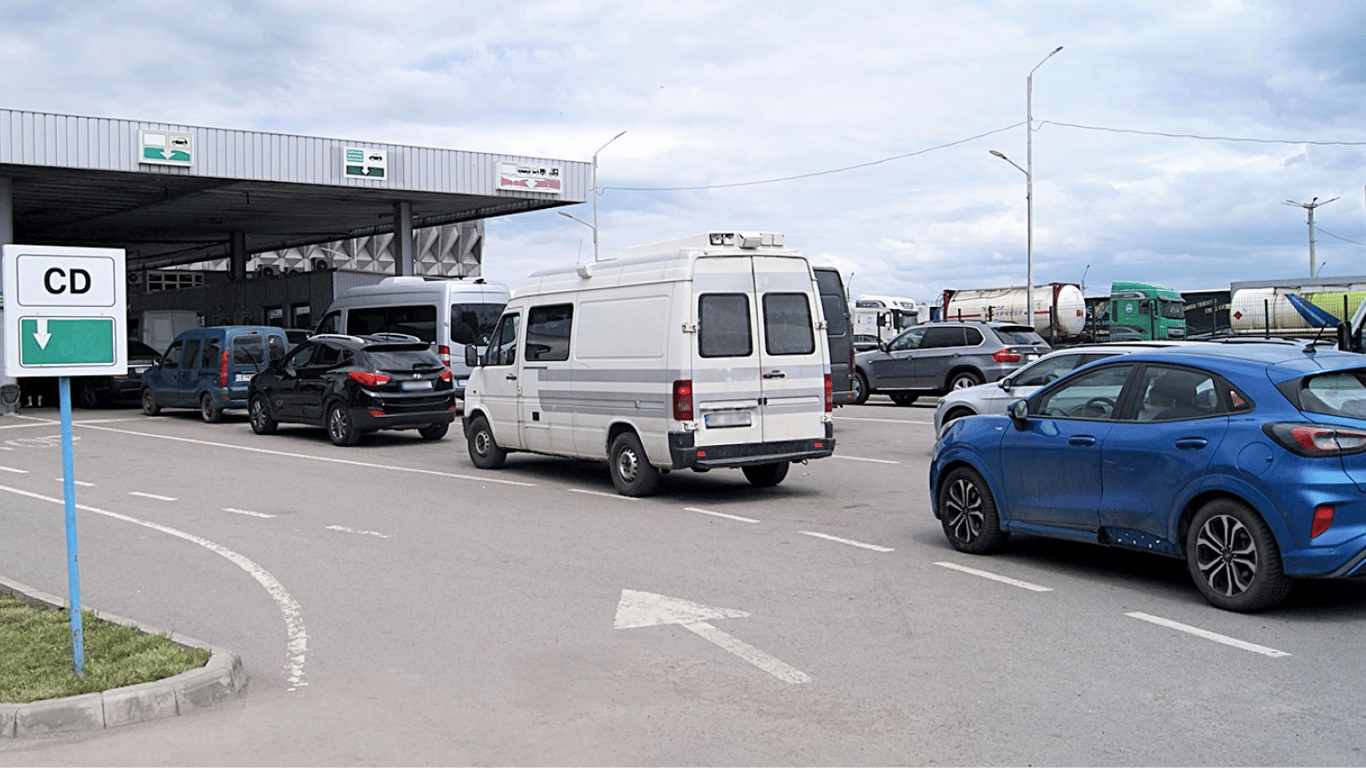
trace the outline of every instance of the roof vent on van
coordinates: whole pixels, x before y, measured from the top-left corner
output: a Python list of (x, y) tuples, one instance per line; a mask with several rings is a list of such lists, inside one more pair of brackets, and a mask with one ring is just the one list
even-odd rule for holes
[(576, 267), (576, 272), (579, 277), (586, 279), (591, 277), (593, 272), (593, 263), (581, 263)]

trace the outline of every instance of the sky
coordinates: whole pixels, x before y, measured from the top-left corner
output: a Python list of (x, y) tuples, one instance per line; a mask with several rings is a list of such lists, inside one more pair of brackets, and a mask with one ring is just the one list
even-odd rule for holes
[[(1235, 280), (1310, 279), (1309, 205), (1314, 205), (1314, 269), (1324, 278), (1366, 274), (1366, 8), (1362, 0), (905, 0), (781, 1), (531, 0), (480, 3), (463, 0), (181, 0), (0, 0), (0, 106), (13, 109), (368, 141), (587, 162), (597, 153), (597, 228), (601, 259), (629, 247), (718, 229), (778, 232), (816, 263), (839, 267), (852, 294), (894, 295), (931, 303), (946, 289), (1024, 286), (1030, 260), (1027, 179), (1033, 180), (1032, 263), (1035, 283), (1082, 283), (1088, 295), (1103, 295), (1112, 281), (1143, 281), (1186, 290), (1227, 288)], [(545, 211), (487, 220), (483, 275), (516, 287), (531, 270), (593, 260), (592, 202), (565, 209), (582, 223)]]

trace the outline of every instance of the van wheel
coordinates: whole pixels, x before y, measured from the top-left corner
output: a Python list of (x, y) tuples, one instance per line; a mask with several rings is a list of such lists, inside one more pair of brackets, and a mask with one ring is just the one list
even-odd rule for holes
[(83, 378), (78, 380), (76, 392), (76, 402), (79, 407), (87, 409), (91, 409), (98, 408), (101, 404), (98, 392), (96, 387), (94, 381), (88, 378)]
[(439, 440), (447, 434), (450, 425), (444, 423), (439, 423), (426, 426), (418, 430), (421, 437), (427, 440)]
[(508, 452), (499, 447), (496, 441), (486, 418), (481, 415), (473, 419), (467, 432), (467, 446), (470, 459), (475, 466), (482, 469), (496, 469), (503, 466)]
[(217, 407), (214, 403), (211, 394), (205, 393), (200, 396), (200, 410), (203, 421), (207, 423), (218, 423), (222, 421), (223, 413), (223, 409)]
[(656, 488), (660, 474), (659, 470), (650, 464), (639, 438), (633, 432), (624, 432), (616, 437), (611, 446), (609, 464), (614, 485), (620, 494), (631, 497), (639, 497), (651, 495)]
[(259, 435), (266, 435), (273, 434), (279, 424), (272, 418), (267, 401), (263, 396), (257, 395), (252, 398), (249, 405), (249, 419), (253, 432)]
[(329, 438), (334, 445), (341, 446), (352, 446), (359, 442), (361, 433), (355, 426), (348, 411), (339, 404), (333, 404), (328, 412), (326, 425)]
[(141, 401), (143, 414), (150, 416), (155, 416), (159, 414), (161, 409), (154, 394), (150, 389), (143, 390)]
[(790, 462), (777, 462), (779, 463), (746, 466), (742, 467), (742, 471), (749, 482), (756, 487), (772, 487), (778, 485), (787, 476), (790, 466)]
[(851, 378), (851, 387), (853, 391), (853, 395), (851, 400), (852, 404), (860, 405), (866, 403), (870, 393), (868, 382), (866, 376), (860, 371), (856, 371)]

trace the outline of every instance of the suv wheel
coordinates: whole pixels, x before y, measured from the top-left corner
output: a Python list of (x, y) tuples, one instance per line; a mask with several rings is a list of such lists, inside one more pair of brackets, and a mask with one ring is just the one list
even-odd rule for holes
[(266, 398), (256, 394), (249, 403), (249, 419), (253, 432), (259, 435), (267, 435), (275, 433), (278, 423), (272, 418)]
[(856, 371), (851, 378), (851, 387), (853, 395), (850, 403), (860, 405), (866, 403), (870, 393), (868, 383), (865, 375), (860, 371)]
[(1010, 534), (1001, 530), (999, 513), (990, 489), (981, 475), (972, 468), (960, 466), (950, 471), (941, 483), (935, 499), (937, 510), (945, 536), (956, 550), (973, 554), (989, 554), (1001, 549)]
[(918, 395), (906, 393), (891, 393), (890, 397), (894, 404), (898, 406), (909, 406), (914, 404), (918, 400)]
[(142, 405), (142, 410), (145, 415), (152, 416), (158, 415), (161, 409), (153, 392), (149, 389), (145, 389), (142, 393), (141, 401)]
[(971, 371), (961, 371), (953, 375), (950, 379), (948, 385), (948, 389), (953, 390), (962, 389), (978, 385), (983, 382), (983, 377), (976, 373)]
[(1229, 499), (1217, 499), (1207, 504), (1196, 513), (1187, 534), (1186, 553), (1188, 569), (1199, 591), (1213, 605), (1231, 611), (1250, 612), (1268, 609), (1280, 603), (1289, 592), (1293, 581), (1284, 574), (1279, 548), (1269, 528), (1257, 513), (1245, 504)]
[(444, 423), (439, 423), (426, 426), (418, 430), (421, 437), (427, 440), (439, 440), (447, 434), (450, 425)]
[(326, 425), (329, 438), (334, 445), (341, 446), (351, 446), (359, 442), (360, 432), (355, 426), (350, 414), (345, 407), (339, 404), (334, 404), (328, 409)]
[(76, 402), (79, 407), (87, 409), (93, 409), (99, 407), (101, 403), (98, 391), (93, 380), (89, 378), (81, 378), (77, 380), (76, 397)]

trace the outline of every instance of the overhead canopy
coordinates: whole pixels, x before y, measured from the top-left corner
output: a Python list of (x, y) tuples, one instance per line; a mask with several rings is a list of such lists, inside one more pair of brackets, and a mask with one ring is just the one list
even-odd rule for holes
[(0, 110), (0, 183), (11, 181), (13, 241), (22, 244), (125, 248), (129, 269), (169, 267), (227, 256), (234, 232), (242, 234), (248, 254), (393, 231), (399, 204), (411, 205), (412, 227), (434, 226), (586, 202), (591, 181), (590, 163), (300, 136)]

